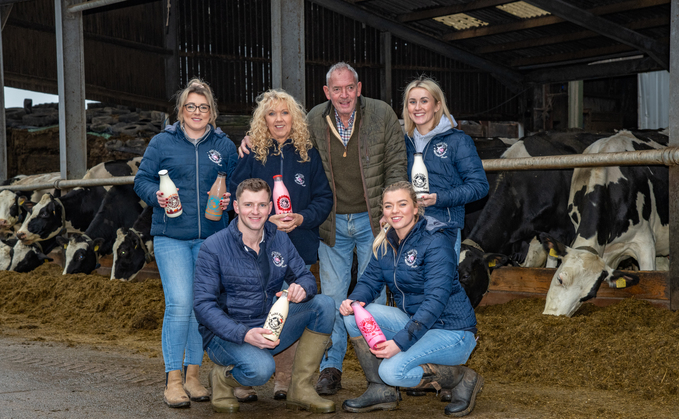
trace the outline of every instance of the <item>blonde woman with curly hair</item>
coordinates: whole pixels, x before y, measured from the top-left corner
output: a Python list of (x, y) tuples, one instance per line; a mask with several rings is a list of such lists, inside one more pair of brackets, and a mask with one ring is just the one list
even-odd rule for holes
[[(273, 191), (273, 176), (281, 175), (284, 183), (289, 192), (293, 213), (276, 215), (273, 208), (268, 220), (276, 225), (278, 230), (285, 232), (308, 267), (317, 262), (320, 239), (319, 227), (326, 219), (332, 208), (333, 196), (318, 152), (310, 143), (305, 109), (289, 94), (279, 89), (271, 89), (261, 94), (257, 99), (257, 106), (253, 114), (248, 134), (252, 152), (240, 159), (231, 179), (230, 190), (234, 192), (241, 181), (251, 178), (260, 178), (266, 181)], [(276, 377), (274, 389), (274, 399), (282, 399), (286, 397), (292, 361), (296, 344), (275, 357), (276, 364)]]

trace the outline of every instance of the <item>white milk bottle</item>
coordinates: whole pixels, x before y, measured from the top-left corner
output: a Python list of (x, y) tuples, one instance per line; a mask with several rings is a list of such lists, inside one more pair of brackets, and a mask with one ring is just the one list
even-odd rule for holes
[(429, 193), (429, 189), (428, 172), (426, 167), (424, 163), (422, 153), (415, 153), (413, 165), (411, 171), (411, 181), (417, 197), (418, 199), (422, 198), (422, 195)]
[(288, 290), (284, 290), (278, 300), (273, 305), (265, 322), (263, 327), (272, 331), (274, 333), (262, 335), (266, 338), (272, 341), (276, 341), (279, 337), (287, 317), (288, 316), (289, 304), (287, 297)]
[(163, 169), (158, 172), (160, 179), (159, 189), (167, 200), (167, 205), (165, 209), (167, 216), (171, 218), (180, 216), (183, 212), (176, 186), (170, 178), (166, 169)]

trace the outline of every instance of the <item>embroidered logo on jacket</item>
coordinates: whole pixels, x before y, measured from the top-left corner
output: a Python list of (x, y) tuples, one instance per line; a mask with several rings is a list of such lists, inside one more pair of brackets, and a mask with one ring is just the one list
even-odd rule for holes
[(276, 251), (272, 251), (271, 256), (272, 256), (272, 260), (275, 266), (280, 267), (278, 268), (286, 267), (284, 259), (281, 253), (280, 253)]
[(446, 154), (447, 152), (447, 148), (448, 148), (447, 144), (442, 142), (435, 145), (434, 146), (434, 153), (437, 157), (442, 158), (447, 158)]
[(305, 183), (305, 178), (303, 174), (299, 173), (297, 173), (296, 175), (295, 173), (294, 179), (295, 183), (296, 183), (301, 186), (306, 186)]
[(405, 253), (405, 257), (404, 259), (407, 266), (412, 267), (415, 265), (417, 258), (417, 251), (416, 249), (412, 249)]
[(210, 160), (216, 164), (221, 165), (222, 159), (222, 157), (219, 151), (213, 149), (207, 152), (207, 153)]

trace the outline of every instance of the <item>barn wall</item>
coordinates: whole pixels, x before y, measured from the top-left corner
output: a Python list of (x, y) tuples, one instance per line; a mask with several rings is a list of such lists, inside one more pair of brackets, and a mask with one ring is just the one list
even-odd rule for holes
[[(171, 105), (166, 98), (196, 75), (209, 82), (215, 90), (220, 112), (232, 114), (251, 114), (257, 95), (272, 86), (271, 63), (270, 0), (186, 0), (172, 3), (174, 16), (178, 18), (176, 36), (179, 80), (170, 81), (171, 92), (166, 92), (165, 59), (172, 54), (165, 49), (166, 2), (157, 1), (84, 15), (86, 93), (89, 99), (150, 109), (167, 110)], [(400, 115), (402, 90), (409, 81), (421, 74), (432, 76), (440, 82), (456, 117), (495, 120), (517, 120), (518, 100), (492, 76), (392, 36), (392, 93), (394, 110)], [(305, 5), (306, 99), (309, 108), (326, 100), (322, 89), (329, 66), (344, 59), (355, 67), (363, 84), (363, 95), (380, 98), (381, 51), (380, 32), (376, 29), (340, 15), (307, 1)], [(35, 0), (15, 4), (4, 33), (6, 84), (13, 87), (56, 93), (56, 43), (54, 33), (54, 8), (52, 0)]]

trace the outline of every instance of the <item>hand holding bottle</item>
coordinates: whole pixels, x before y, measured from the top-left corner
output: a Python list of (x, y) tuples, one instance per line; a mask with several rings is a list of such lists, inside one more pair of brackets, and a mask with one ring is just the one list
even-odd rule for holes
[(339, 310), (340, 314), (344, 316), (350, 315), (354, 315), (354, 311), (351, 305), (352, 303), (356, 302), (360, 304), (360, 305), (365, 307), (366, 303), (353, 300), (349, 299), (345, 299), (341, 304)]
[(436, 193), (432, 193), (430, 194), (424, 194), (419, 198), (418, 199), (418, 204), (423, 206), (424, 207), (434, 207), (437, 201), (437, 195)]
[(275, 224), (278, 230), (288, 233), (294, 230), (298, 226), (302, 224), (304, 217), (299, 214), (292, 213), (290, 214), (279, 214), (273, 215), (269, 217), (269, 221)]
[[(222, 196), (219, 202), (220, 208), (221, 206), (222, 211), (226, 211), (230, 202), (230, 198), (231, 194), (227, 192), (222, 195)], [(210, 193), (208, 190), (207, 194), (210, 195)]]
[[(156, 192), (157, 199), (160, 207), (162, 208), (166, 208), (168, 203), (168, 199), (165, 196), (163, 192), (159, 190), (159, 191)], [(177, 191), (180, 189), (176, 188)]]
[(392, 339), (388, 341), (376, 344), (370, 351), (378, 358), (388, 359), (398, 354), (401, 350)]
[(252, 328), (247, 332), (245, 337), (244, 342), (248, 343), (260, 349), (273, 349), (280, 344), (280, 339), (276, 339), (274, 342), (264, 337), (266, 335), (270, 335), (274, 334), (269, 330), (264, 328)]
[[(287, 297), (288, 301), (294, 303), (298, 303), (302, 301), (306, 298), (307, 294), (303, 287), (296, 283), (292, 283), (287, 290)], [(279, 291), (276, 295), (277, 297), (281, 297), (284, 291)]]

